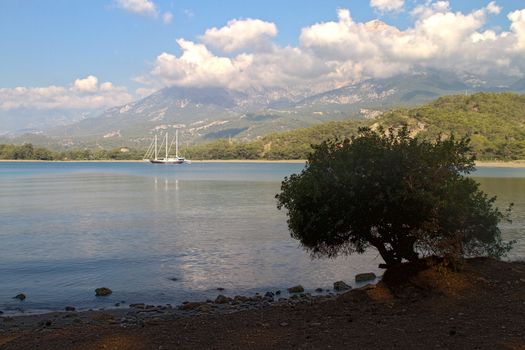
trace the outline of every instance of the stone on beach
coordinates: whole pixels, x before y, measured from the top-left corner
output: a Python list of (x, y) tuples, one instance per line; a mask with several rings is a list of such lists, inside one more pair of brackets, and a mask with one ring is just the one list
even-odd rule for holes
[(181, 310), (193, 310), (203, 307), (201, 306), (208, 304), (205, 302), (188, 302), (188, 303), (181, 305), (178, 308)]
[(18, 299), (22, 301), (26, 299), (26, 295), (23, 293), (21, 293), (12, 298), (14, 299)]
[(377, 276), (376, 277), (375, 273), (360, 273), (362, 274), (357, 274), (355, 277), (355, 281), (357, 282), (361, 282), (365, 281), (374, 280)]
[(196, 309), (200, 312), (208, 313), (213, 311), (213, 306), (206, 303), (205, 303), (201, 305)]
[(303, 293), (304, 291), (304, 287), (301, 285), (296, 285), (298, 286), (291, 287), (287, 289), (289, 293)]
[(220, 304), (224, 304), (228, 303), (232, 301), (232, 299), (221, 294), (222, 295), (217, 296), (216, 300), (215, 298), (215, 303)]
[(342, 291), (351, 289), (352, 288), (343, 281), (337, 281), (336, 283), (335, 281), (333, 287), (335, 291)]
[(96, 296), (107, 296), (111, 294), (112, 294), (112, 290), (108, 288), (104, 287), (100, 287), (102, 288), (98, 288), (95, 290)]

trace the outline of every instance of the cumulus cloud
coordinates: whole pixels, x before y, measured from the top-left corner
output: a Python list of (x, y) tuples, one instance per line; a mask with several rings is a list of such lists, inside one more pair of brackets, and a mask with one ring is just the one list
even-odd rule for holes
[(237, 73), (241, 73), (243, 69), (250, 65), (252, 56), (244, 54), (234, 58), (214, 56), (205, 45), (196, 43), (182, 39), (178, 39), (177, 42), (183, 52), (179, 58), (172, 54), (167, 53), (163, 53), (158, 56), (155, 62), (154, 75), (162, 78), (165, 84), (169, 85), (173, 84), (190, 85), (227, 85), (234, 78)]
[(226, 26), (219, 28), (215, 28), (208, 29), (202, 37), (202, 41), (209, 45), (227, 52), (231, 52), (241, 49), (253, 50), (258, 48), (271, 41), (269, 40), (277, 35), (277, 28), (275, 24), (257, 19), (244, 19), (242, 20), (233, 20), (228, 22)]
[(157, 16), (158, 12), (155, 3), (150, 0), (116, 0), (116, 5), (121, 8), (129, 12), (141, 15), (150, 16)]
[(338, 9), (336, 20), (313, 24), (302, 29), (297, 46), (281, 46), (272, 41), (278, 32), (275, 24), (255, 19), (242, 19), (232, 20), (222, 27), (208, 29), (196, 42), (181, 38), (177, 40), (181, 54), (163, 52), (156, 57), (150, 75), (141, 78), (143, 82), (159, 82), (163, 85), (203, 86), (210, 85), (240, 89), (252, 87), (306, 87), (321, 90), (368, 78), (383, 78), (410, 71), (418, 67), (477, 73), (500, 72), (521, 76), (525, 76), (525, 9), (507, 13), (508, 28), (487, 28), (488, 18), (501, 12), (501, 8), (493, 1), (478, 9), (468, 12), (454, 11), (448, 1), (425, 1), (412, 10), (412, 25), (402, 29), (379, 20), (361, 22), (354, 20), (349, 9)]
[(81, 79), (76, 79), (74, 83), (74, 87), (77, 91), (84, 92), (93, 92), (97, 91), (98, 87), (97, 85), (98, 83), (98, 79), (94, 76), (93, 75), (89, 75), (88, 77)]
[(397, 11), (399, 11), (403, 9), (404, 4), (404, 0), (371, 0), (370, 2), (370, 6), (377, 9), (382, 12)]
[(432, 16), (438, 13), (446, 13), (451, 12), (450, 5), (448, 1), (439, 0), (434, 2), (428, 1), (425, 4), (416, 6), (411, 13), (414, 17), (419, 18), (424, 18)]
[(100, 85), (100, 91), (111, 91), (114, 87), (112, 83), (110, 82), (105, 82)]
[(500, 6), (497, 5), (495, 1), (491, 1), (486, 7), (487, 11), (492, 14), (499, 14), (501, 11), (502, 10)]
[[(522, 10), (517, 10), (508, 14), (508, 18), (511, 22), (511, 27), (512, 35), (516, 38), (513, 49), (517, 51), (525, 51), (525, 9)], [(505, 32), (502, 36), (507, 36)]]
[[(221, 86), (236, 89), (267, 87), (278, 87), (296, 91), (302, 89), (321, 91), (368, 78), (385, 78), (421, 67), (475, 73), (500, 72), (518, 77), (525, 77), (525, 8), (506, 13), (507, 25), (492, 29), (488, 25), (490, 16), (499, 15), (502, 10), (495, 1), (487, 2), (485, 6), (469, 12), (454, 11), (448, 1), (427, 1), (411, 10), (412, 24), (402, 29), (379, 20), (365, 22), (355, 21), (349, 9), (339, 9), (335, 20), (312, 24), (301, 29), (297, 46), (282, 46), (273, 42), (278, 32), (276, 24), (258, 19), (236, 19), (219, 28), (211, 28), (195, 40), (180, 38), (176, 41), (180, 53), (162, 52), (153, 60), (150, 72), (133, 80), (142, 86), (131, 94), (125, 89), (91, 75), (77, 79), (67, 86), (0, 88), (0, 109), (33, 108), (47, 109), (56, 108), (101, 108), (127, 103), (135, 96), (146, 96), (161, 86)], [(135, 12), (146, 14), (159, 13), (153, 2), (146, 0), (119, 0), (121, 4), (134, 5)]]
[(98, 80), (95, 76), (91, 75), (85, 78), (77, 79), (69, 86), (60, 86), (30, 87), (0, 88), (0, 109), (5, 110), (10, 110), (22, 108), (33, 109), (84, 109), (88, 110), (100, 108), (105, 108), (126, 103), (132, 100), (133, 96), (129, 94), (126, 88), (115, 86), (110, 82), (105, 82), (98, 86)]
[(220, 86), (238, 89), (266, 86), (279, 87), (287, 85), (296, 85), (304, 83), (304, 79), (316, 79), (321, 75), (329, 73), (330, 68), (313, 56), (303, 52), (300, 48), (290, 47), (281, 47), (273, 45), (263, 52), (252, 53), (244, 52), (231, 57), (227, 56), (216, 55), (203, 44), (178, 38), (177, 42), (182, 52), (180, 56), (165, 52), (157, 56), (152, 72), (152, 77), (146, 77), (142, 76), (134, 79), (143, 83), (150, 83), (156, 79), (166, 86), (174, 85), (191, 86)]

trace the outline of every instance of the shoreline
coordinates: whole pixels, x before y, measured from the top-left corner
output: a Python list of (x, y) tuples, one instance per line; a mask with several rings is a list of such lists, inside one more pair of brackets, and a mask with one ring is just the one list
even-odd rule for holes
[[(0, 159), (0, 163), (63, 163), (149, 163), (142, 160), (22, 160), (18, 159), (16, 160), (12, 160)], [(306, 160), (247, 160), (234, 159), (230, 160), (188, 160), (192, 163), (293, 163), (295, 164), (306, 163)]]
[[(212, 289), (207, 296), (189, 294), (186, 298), (182, 298), (177, 301), (173, 300), (156, 301), (147, 297), (133, 301), (124, 301), (125, 297), (113, 291), (107, 295), (112, 295), (114, 300), (104, 305), (93, 303), (89, 305), (79, 303), (83, 306), (78, 306), (74, 303), (66, 303), (59, 307), (44, 306), (39, 302), (40, 308), (24, 308), (27, 297), (23, 292), (24, 298), (18, 302), (18, 306), (12, 304), (7, 307), (0, 308), (0, 320), (4, 317), (29, 317), (73, 311), (78, 313), (91, 312), (120, 312), (132, 309), (137, 305), (153, 307), (157, 304), (157, 307), (180, 308), (187, 304), (209, 303), (211, 299), (215, 300), (220, 299), (231, 302), (261, 301), (293, 299), (306, 296), (313, 298), (333, 297), (349, 290), (357, 290), (381, 282), (382, 274), (372, 272), (358, 273), (350, 279), (343, 281), (326, 282), (322, 287), (309, 286), (301, 284), (287, 287), (270, 287), (266, 289), (253, 289), (249, 291), (244, 291), (219, 287)], [(105, 301), (106, 296), (95, 296), (100, 301)], [(343, 286), (336, 288), (336, 283)], [(18, 299), (16, 296), (11, 299)]]
[(377, 349), (392, 348), (409, 349), (436, 348), (521, 349), (525, 347), (525, 326), (522, 321), (525, 314), (525, 262), (510, 263), (484, 258), (467, 259), (462, 268), (444, 271), (442, 266), (431, 266), (416, 272), (409, 264), (403, 274), (412, 275), (410, 279), (394, 282), (381, 281), (377, 284), (349, 290), (333, 296), (312, 296), (297, 294), (282, 300), (274, 296), (239, 297), (186, 303), (177, 307), (138, 304), (129, 309), (78, 312), (72, 311), (32, 316), (0, 317), (0, 348), (5, 350), (38, 348), (42, 350), (83, 349), (126, 349), (130, 350), (187, 349), (283, 349), (356, 348)]
[[(34, 163), (32, 162), (41, 163), (147, 163), (142, 160), (12, 160), (0, 159), (0, 163)], [(297, 164), (306, 163), (306, 160), (250, 160), (234, 159), (224, 160), (216, 159), (214, 160), (191, 160), (192, 163), (199, 163), (203, 164), (208, 163), (246, 163), (263, 164), (282, 163)], [(525, 160), (517, 160), (515, 161), (475, 161), (475, 167), (486, 168), (525, 168)]]
[(225, 293), (221, 287), (217, 289), (218, 296), (214, 299), (186, 301), (179, 304), (164, 304), (158, 305), (142, 303), (134, 303), (117, 306), (97, 309), (78, 309), (69, 306), (61, 310), (47, 310), (43, 312), (30, 312), (12, 313), (8, 311), (0, 312), (0, 348), (2, 344), (2, 333), (14, 331), (40, 331), (44, 329), (59, 329), (81, 325), (103, 324), (105, 326), (117, 325), (123, 328), (136, 328), (183, 319), (191, 319), (208, 316), (224, 316), (249, 311), (263, 312), (270, 309), (318, 303), (334, 300), (345, 294), (375, 289), (377, 284), (381, 282), (381, 276), (376, 276), (375, 278), (360, 282), (358, 287), (347, 286), (342, 289), (330, 289), (320, 289), (310, 292), (303, 290), (290, 292), (286, 290), (274, 290), (263, 293), (256, 292), (251, 296), (245, 295), (221, 294)]

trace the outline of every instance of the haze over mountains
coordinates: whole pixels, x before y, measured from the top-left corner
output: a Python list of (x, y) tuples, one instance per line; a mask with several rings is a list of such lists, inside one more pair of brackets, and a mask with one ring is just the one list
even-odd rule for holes
[(219, 87), (168, 87), (140, 100), (96, 113), (81, 113), (73, 114), (69, 111), (60, 111), (53, 116), (41, 117), (39, 123), (35, 122), (30, 111), (25, 111), (28, 117), (25, 127), (19, 128), (25, 119), (22, 113), (18, 123), (4, 123), (2, 129), (9, 132), (9, 136), (4, 136), (0, 141), (12, 143), (30, 142), (55, 148), (70, 147), (114, 147), (121, 146), (144, 147), (155, 133), (172, 132), (178, 127), (183, 142), (194, 143), (229, 137), (250, 140), (275, 131), (289, 130), (331, 120), (374, 118), (382, 111), (395, 106), (408, 106), (430, 101), (440, 96), (461, 93), (471, 93), (481, 91), (504, 91), (525, 92), (525, 80), (504, 76), (481, 77), (470, 74), (462, 74), (433, 70), (423, 70), (384, 79), (371, 79), (323, 92), (316, 91), (261, 88), (240, 91)]

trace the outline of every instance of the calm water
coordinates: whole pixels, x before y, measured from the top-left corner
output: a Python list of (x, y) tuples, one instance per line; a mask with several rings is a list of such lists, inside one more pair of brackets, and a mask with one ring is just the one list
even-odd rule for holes
[[(277, 210), (274, 197), (284, 176), (301, 171), (303, 164), (195, 163), (189, 166), (156, 166), (140, 163), (0, 163), (0, 310), (10, 312), (55, 310), (71, 305), (81, 308), (108, 307), (117, 302), (175, 303), (217, 296), (217, 287), (226, 288), (226, 294), (247, 294), (285, 288), (300, 282), (310, 291), (318, 287), (329, 288), (335, 280), (351, 281), (356, 273), (368, 271), (381, 272), (377, 267), (381, 260), (374, 251), (364, 255), (332, 260), (312, 260), (288, 234), (285, 214)], [(513, 225), (502, 225), (506, 237), (520, 240), (510, 258), (525, 257), (524, 225), (525, 221), (525, 169), (500, 169), (481, 169), (477, 174), (485, 191), (499, 196), (500, 203), (515, 202)], [(94, 288), (107, 286), (115, 292), (107, 298), (94, 298)], [(29, 297), (23, 303), (11, 298), (22, 291)]]

